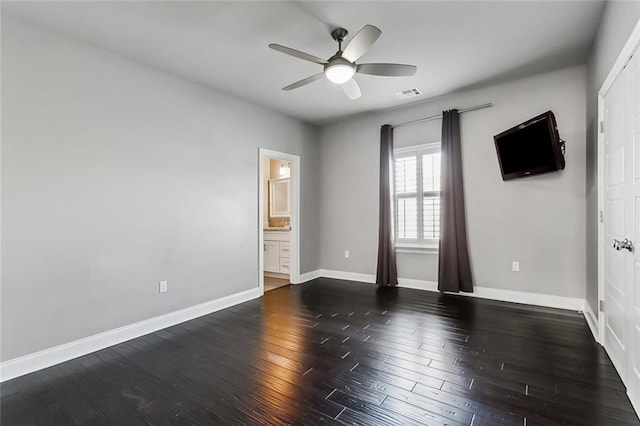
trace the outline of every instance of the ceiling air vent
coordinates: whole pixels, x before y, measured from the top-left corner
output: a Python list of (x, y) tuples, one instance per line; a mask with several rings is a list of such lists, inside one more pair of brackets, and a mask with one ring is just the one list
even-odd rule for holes
[(395, 93), (396, 96), (401, 99), (405, 99), (415, 97), (421, 95), (420, 89), (416, 88), (410, 88), (412, 89), (407, 89), (400, 92)]

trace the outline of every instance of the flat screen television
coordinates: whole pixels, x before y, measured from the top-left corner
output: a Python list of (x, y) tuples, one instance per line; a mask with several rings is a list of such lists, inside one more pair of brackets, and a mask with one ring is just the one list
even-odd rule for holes
[(494, 136), (494, 140), (503, 180), (507, 180), (561, 170), (565, 168), (564, 149), (564, 142), (559, 138), (555, 117), (552, 111), (548, 111)]

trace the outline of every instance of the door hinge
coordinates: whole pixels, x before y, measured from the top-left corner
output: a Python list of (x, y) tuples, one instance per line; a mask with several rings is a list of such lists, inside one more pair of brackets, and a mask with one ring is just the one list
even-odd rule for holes
[(602, 121), (600, 121), (599, 124), (600, 133), (604, 133), (604, 122)]
[(601, 209), (599, 212), (599, 222), (604, 223), (604, 217), (603, 212)]
[(604, 300), (600, 300), (599, 303), (599, 312), (604, 312)]

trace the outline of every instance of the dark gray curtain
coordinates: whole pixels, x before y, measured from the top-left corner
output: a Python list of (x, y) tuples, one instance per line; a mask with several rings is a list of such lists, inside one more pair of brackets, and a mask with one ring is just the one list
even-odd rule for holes
[(378, 254), (376, 284), (382, 286), (395, 286), (398, 284), (396, 262), (395, 255), (392, 212), (393, 199), (392, 198), (392, 189), (391, 172), (393, 168), (393, 128), (389, 125), (385, 125), (381, 127), (380, 150), (380, 175), (379, 210), (379, 233)]
[(459, 116), (458, 110), (444, 111), (442, 121), (441, 157), (440, 228), (439, 259), (438, 287), (439, 291), (458, 292), (473, 292), (472, 276), (467, 241), (466, 220), (463, 187)]

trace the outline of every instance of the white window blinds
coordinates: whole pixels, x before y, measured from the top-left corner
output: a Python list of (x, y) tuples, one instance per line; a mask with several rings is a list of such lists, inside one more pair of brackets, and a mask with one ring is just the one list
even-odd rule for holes
[(434, 245), (439, 238), (440, 190), (440, 159), (439, 144), (430, 144), (417, 147), (400, 149), (394, 152), (394, 187), (395, 191), (394, 202), (396, 241), (398, 245), (408, 245), (425, 246)]

